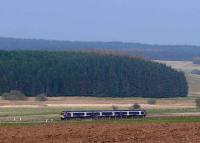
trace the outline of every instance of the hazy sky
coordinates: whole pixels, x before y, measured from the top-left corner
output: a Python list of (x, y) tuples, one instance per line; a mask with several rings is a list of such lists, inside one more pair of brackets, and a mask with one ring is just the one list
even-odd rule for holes
[(0, 37), (7, 37), (30, 38), (41, 38), (48, 39), (67, 40), (94, 41), (121, 41), (136, 42), (160, 44), (196, 44), (200, 45), (200, 0), (0, 0)]

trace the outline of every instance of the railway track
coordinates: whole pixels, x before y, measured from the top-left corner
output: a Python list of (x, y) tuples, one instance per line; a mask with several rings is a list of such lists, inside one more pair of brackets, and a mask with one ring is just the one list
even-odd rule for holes
[[(14, 121), (8, 120), (0, 120), (0, 124), (43, 124), (48, 123), (46, 124), (53, 123), (58, 123), (69, 122), (67, 121), (61, 121), (58, 116), (58, 118), (48, 118), (50, 119), (33, 120), (27, 121), (29, 120), (23, 121), (24, 120), (19, 121), (19, 120)], [(181, 117), (179, 118), (184, 117), (182, 118), (187, 117), (195, 117), (200, 118), (200, 112), (196, 112), (192, 113), (190, 112), (186, 112), (188, 113), (176, 113), (160, 114), (146, 114), (148, 115), (144, 118), (142, 119), (161, 118), (159, 119), (166, 118), (172, 118)], [(102, 119), (71, 119), (70, 122), (75, 122), (86, 121), (90, 122), (91, 121), (101, 120), (99, 121), (106, 120), (122, 120), (120, 119), (108, 118), (104, 118)], [(121, 119), (124, 120), (126, 120), (126, 118)], [(133, 118), (129, 118), (130, 121)], [(135, 119), (134, 117), (133, 120)]]
[(186, 112), (184, 113), (173, 113), (159, 114), (147, 114), (146, 118), (157, 118), (172, 117), (200, 117), (200, 112)]

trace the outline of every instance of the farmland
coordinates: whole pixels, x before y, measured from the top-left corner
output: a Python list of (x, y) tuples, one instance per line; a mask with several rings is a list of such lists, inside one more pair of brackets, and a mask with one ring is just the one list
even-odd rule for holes
[(199, 114), (200, 109), (196, 109), (195, 100), (198, 97), (200, 97), (200, 76), (191, 74), (192, 69), (199, 69), (200, 66), (192, 64), (192, 62), (186, 61), (187, 62), (179, 61), (157, 61), (160, 62), (165, 63), (175, 69), (184, 71), (186, 75), (189, 85), (189, 93), (188, 97), (180, 98), (166, 98), (156, 99), (156, 104), (148, 104), (148, 98), (134, 98), (128, 97), (124, 98), (96, 97), (82, 97), (78, 96), (74, 97), (49, 97), (47, 101), (42, 102), (36, 101), (34, 97), (30, 97), (25, 101), (14, 101), (0, 100), (0, 121), (3, 122), (17, 120), (18, 122), (20, 118), (24, 122), (44, 122), (48, 119), (59, 120), (59, 113), (63, 110), (89, 110), (112, 109), (113, 105), (118, 107), (120, 109), (127, 109), (135, 103), (139, 103), (142, 109), (145, 109), (151, 115), (158, 115), (162, 114), (166, 115), (173, 114), (186, 115), (195, 114), (195, 115)]
[[(11, 142), (19, 143), (24, 142), (40, 142), (44, 143), (49, 142), (57, 142), (61, 143), (68, 142), (73, 143), (104, 142), (125, 142), (123, 143), (138, 142), (148, 143), (151, 142), (168, 142), (173, 143), (180, 142), (187, 143), (200, 142), (199, 134), (200, 130), (200, 109), (196, 108), (195, 99), (200, 96), (200, 79), (198, 75), (191, 74), (191, 70), (200, 68), (190, 62), (158, 61), (163, 62), (172, 67), (185, 72), (189, 85), (189, 93), (188, 97), (176, 98), (162, 98), (157, 99), (155, 104), (148, 104), (148, 98), (133, 98), (125, 97), (127, 98), (91, 97), (83, 97), (79, 96), (73, 97), (48, 97), (48, 100), (43, 102), (35, 101), (35, 97), (30, 97), (25, 101), (9, 101), (0, 99), (0, 142), (4, 143)], [(87, 120), (79, 121), (81, 120), (60, 121), (59, 117), (59, 113), (64, 110), (89, 110), (112, 109), (113, 104), (121, 109), (127, 109), (135, 103), (139, 103), (142, 109), (147, 110), (148, 114), (146, 119), (101, 120)], [(164, 137), (166, 140), (162, 141)]]
[(148, 124), (144, 122), (135, 124), (129, 122), (107, 123), (103, 122), (99, 124), (97, 123), (82, 123), (69, 123), (55, 124), (51, 125), (47, 124), (27, 126), (20, 126), (8, 127), (0, 128), (0, 135), (1, 133), (0, 139), (1, 143), (13, 142), (17, 143), (26, 142), (31, 142), (35, 143), (36, 142), (45, 143), (49, 142), (60, 143), (70, 142), (71, 143), (78, 143), (82, 142), (83, 143), (98, 142), (100, 143), (107, 142), (128, 143), (134, 142), (142, 143), (140, 142), (147, 143), (151, 142), (158, 143), (164, 142), (171, 143), (175, 143), (179, 142), (186, 143), (198, 143), (200, 140), (199, 134), (200, 130), (200, 124), (195, 122), (191, 123), (183, 122), (182, 123), (178, 122), (169, 123), (165, 122), (161, 123), (157, 123), (153, 122)]

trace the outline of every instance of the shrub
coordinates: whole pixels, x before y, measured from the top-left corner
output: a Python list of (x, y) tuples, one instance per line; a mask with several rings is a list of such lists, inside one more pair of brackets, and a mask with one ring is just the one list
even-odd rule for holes
[(194, 101), (196, 102), (196, 107), (199, 108), (200, 108), (200, 98), (198, 98)]
[(113, 105), (112, 108), (114, 110), (119, 110), (119, 107), (115, 105)]
[(47, 101), (48, 99), (45, 93), (40, 93), (42, 94), (37, 95), (35, 98), (36, 101)]
[(147, 102), (147, 103), (152, 105), (156, 104), (156, 100), (151, 98), (152, 99), (148, 99)]
[(27, 98), (21, 91), (15, 90), (10, 90), (12, 91), (8, 92), (2, 94), (2, 98), (5, 100), (26, 100)]
[(136, 103), (134, 104), (129, 108), (130, 110), (139, 109), (141, 108), (140, 104)]

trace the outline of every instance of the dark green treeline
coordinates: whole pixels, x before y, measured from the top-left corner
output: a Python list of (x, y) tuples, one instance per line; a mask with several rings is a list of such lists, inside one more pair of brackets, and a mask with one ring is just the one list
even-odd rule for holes
[(0, 93), (15, 89), (23, 92), (28, 96), (34, 96), (40, 93), (47, 93), (48, 96), (88, 96), (109, 97), (107, 96), (116, 97), (175, 97), (186, 96), (188, 91), (186, 79), (183, 72), (176, 71), (165, 65), (148, 61), (141, 59), (122, 56), (84, 52), (58, 52), (36, 51), (0, 51)]

